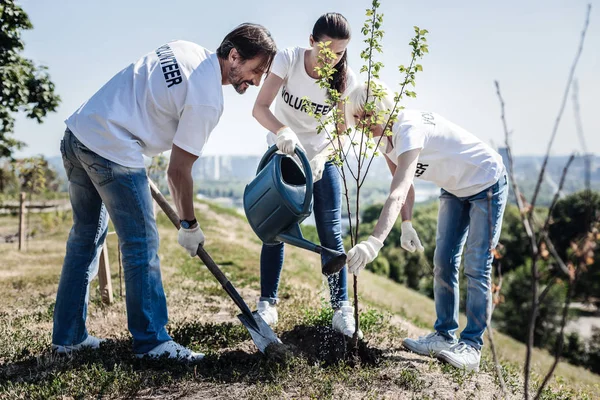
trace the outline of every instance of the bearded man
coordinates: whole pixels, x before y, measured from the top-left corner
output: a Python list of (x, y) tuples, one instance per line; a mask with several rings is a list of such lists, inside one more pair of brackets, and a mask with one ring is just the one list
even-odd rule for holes
[(126, 304), (129, 330), (133, 338), (133, 352), (138, 356), (159, 357), (166, 353), (169, 358), (190, 361), (199, 360), (204, 356), (174, 342), (165, 329), (168, 319), (166, 299), (162, 284), (158, 252), (159, 242), (143, 155), (151, 157), (171, 149), (168, 177), (171, 194), (181, 220), (178, 242), (193, 257), (205, 238), (194, 215), (192, 168), (223, 113), (223, 85), (231, 85), (242, 95), (250, 85), (259, 86), (262, 77), (269, 69), (277, 49), (269, 31), (260, 25), (246, 23), (239, 26), (227, 35), (215, 53), (191, 42), (173, 41), (147, 54), (118, 73), (65, 121), (67, 128), (61, 144), (61, 152), (69, 183), (69, 190), (73, 213), (73, 225), (69, 237), (54, 310), (53, 349), (58, 353), (69, 353), (85, 347), (98, 348), (103, 340), (88, 334), (86, 324), (89, 283), (97, 272), (102, 245), (106, 237), (109, 214), (119, 238), (123, 260), (126, 288)]

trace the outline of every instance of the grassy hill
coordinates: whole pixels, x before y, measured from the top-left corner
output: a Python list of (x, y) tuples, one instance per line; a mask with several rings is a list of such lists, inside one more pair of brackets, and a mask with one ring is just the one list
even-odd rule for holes
[[(359, 283), (363, 327), (367, 342), (361, 363), (353, 359), (336, 362), (344, 353), (344, 341), (328, 329), (331, 310), (326, 307), (326, 284), (319, 272), (319, 256), (300, 249), (286, 248), (286, 259), (281, 288), (280, 322), (275, 330), (284, 342), (299, 347), (294, 356), (269, 358), (257, 352), (244, 328), (236, 320), (237, 309), (199, 260), (188, 257), (176, 242), (176, 233), (163, 214), (159, 214), (162, 272), (170, 313), (169, 332), (181, 343), (208, 354), (198, 365), (179, 365), (174, 362), (137, 360), (131, 352), (124, 302), (120, 289), (115, 235), (108, 236), (115, 303), (109, 306), (101, 305), (97, 279), (92, 285), (87, 327), (92, 334), (110, 339), (98, 352), (86, 351), (72, 357), (59, 357), (50, 352), (53, 306), (70, 222), (69, 218), (54, 218), (54, 225), (33, 215), (31, 223), (46, 227), (29, 242), (28, 252), (18, 252), (14, 243), (0, 243), (0, 362), (0, 398), (215, 398), (305, 398), (479, 399), (492, 399), (502, 397), (489, 355), (485, 351), (481, 374), (470, 374), (400, 349), (403, 337), (427, 333), (434, 319), (433, 303), (430, 299), (382, 277), (362, 272)], [(243, 218), (231, 210), (204, 203), (198, 206), (201, 225), (207, 237), (206, 247), (252, 308), (258, 296), (260, 243)], [(545, 394), (546, 399), (595, 398), (600, 391), (600, 377), (580, 368), (561, 363), (551, 387)], [(501, 355), (504, 375), (510, 391), (508, 398), (522, 398), (521, 379), (525, 346), (496, 332), (497, 346)], [(552, 359), (546, 351), (534, 351), (535, 374), (543, 374)], [(2, 216), (0, 220), (0, 231), (17, 230), (15, 217)]]

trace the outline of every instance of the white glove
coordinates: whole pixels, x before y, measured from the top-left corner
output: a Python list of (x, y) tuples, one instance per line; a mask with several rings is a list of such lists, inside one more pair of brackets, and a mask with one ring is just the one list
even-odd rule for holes
[(182, 228), (179, 229), (178, 238), (178, 242), (192, 257), (196, 256), (198, 247), (200, 244), (204, 245), (205, 237), (203, 233), (198, 224), (196, 227), (188, 229)]
[(288, 127), (285, 127), (277, 133), (276, 144), (277, 148), (282, 152), (289, 155), (294, 155), (295, 147), (297, 146), (301, 148), (302, 147), (296, 134)]
[(348, 267), (348, 271), (356, 275), (369, 263), (373, 261), (377, 257), (378, 253), (383, 246), (382, 242), (373, 236), (370, 236), (368, 239), (354, 246), (348, 253), (348, 258), (347, 263)]
[(405, 221), (401, 223), (401, 247), (406, 250), (412, 253), (416, 251), (423, 252), (425, 248), (423, 247), (416, 231), (413, 227), (411, 221)]
[(313, 178), (313, 183), (314, 183), (321, 179), (325, 168), (325, 164), (328, 160), (328, 156), (323, 154), (317, 154), (310, 162), (311, 169)]

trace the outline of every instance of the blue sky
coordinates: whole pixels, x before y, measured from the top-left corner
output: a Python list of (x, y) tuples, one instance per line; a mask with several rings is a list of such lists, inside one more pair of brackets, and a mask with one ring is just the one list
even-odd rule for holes
[[(471, 131), (488, 143), (501, 144), (504, 140), (493, 80), (499, 79), (507, 106), (508, 125), (513, 131), (513, 145), (515, 154), (540, 154), (544, 152), (561, 100), (570, 66), (574, 57), (584, 19), (587, 1), (578, 0), (514, 1), (417, 1), (383, 0), (381, 10), (384, 14), (384, 54), (379, 58), (386, 66), (381, 78), (393, 88), (401, 80), (396, 66), (409, 60), (408, 42), (416, 25), (429, 30), (430, 53), (421, 61), (425, 71), (417, 76), (417, 100), (408, 99), (404, 106), (434, 111)], [(306, 46), (314, 22), (323, 12), (336, 11), (345, 15), (353, 27), (353, 38), (348, 48), (350, 66), (357, 72), (362, 64), (359, 54), (364, 45), (360, 29), (365, 19), (364, 11), (371, 3), (364, 0), (330, 1), (324, 0), (276, 1), (106, 0), (63, 0), (56, 2), (37, 0), (20, 0), (35, 28), (25, 34), (26, 56), (48, 66), (53, 80), (63, 101), (57, 113), (50, 115), (41, 126), (20, 116), (16, 124), (16, 136), (29, 145), (16, 156), (39, 154), (59, 155), (59, 142), (64, 130), (63, 120), (117, 72), (140, 56), (173, 39), (186, 39), (214, 51), (228, 31), (241, 22), (261, 23), (270, 29), (279, 47)], [(205, 154), (261, 154), (266, 147), (265, 131), (250, 115), (258, 89), (252, 87), (241, 97), (229, 86), (225, 86), (225, 111), (206, 148)], [(581, 112), (589, 151), (600, 154), (600, 75), (600, 2), (592, 1), (593, 9), (584, 51), (576, 75), (579, 81)], [(572, 106), (569, 100), (553, 150), (554, 155), (581, 150), (576, 135)]]

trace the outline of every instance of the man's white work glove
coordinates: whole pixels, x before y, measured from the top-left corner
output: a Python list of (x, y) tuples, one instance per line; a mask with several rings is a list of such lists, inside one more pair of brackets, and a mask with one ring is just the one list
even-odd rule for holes
[(313, 183), (319, 181), (322, 177), (324, 171), (325, 165), (329, 158), (328, 154), (319, 153), (310, 161), (310, 165), (312, 173), (313, 179)]
[(377, 257), (378, 253), (383, 246), (382, 242), (373, 236), (370, 236), (368, 239), (354, 246), (348, 253), (348, 258), (347, 263), (348, 267), (348, 271), (356, 275), (369, 263), (373, 261)]
[(425, 248), (423, 247), (416, 231), (413, 227), (411, 221), (405, 221), (401, 223), (401, 247), (406, 250), (412, 253), (416, 251), (423, 252)]
[(285, 127), (277, 133), (276, 144), (277, 148), (282, 152), (289, 155), (294, 155), (295, 147), (297, 146), (302, 147), (296, 134), (288, 127)]
[(198, 247), (200, 244), (204, 245), (205, 237), (203, 233), (198, 224), (196, 227), (188, 229), (182, 228), (179, 229), (178, 238), (178, 242), (192, 257), (196, 256)]

